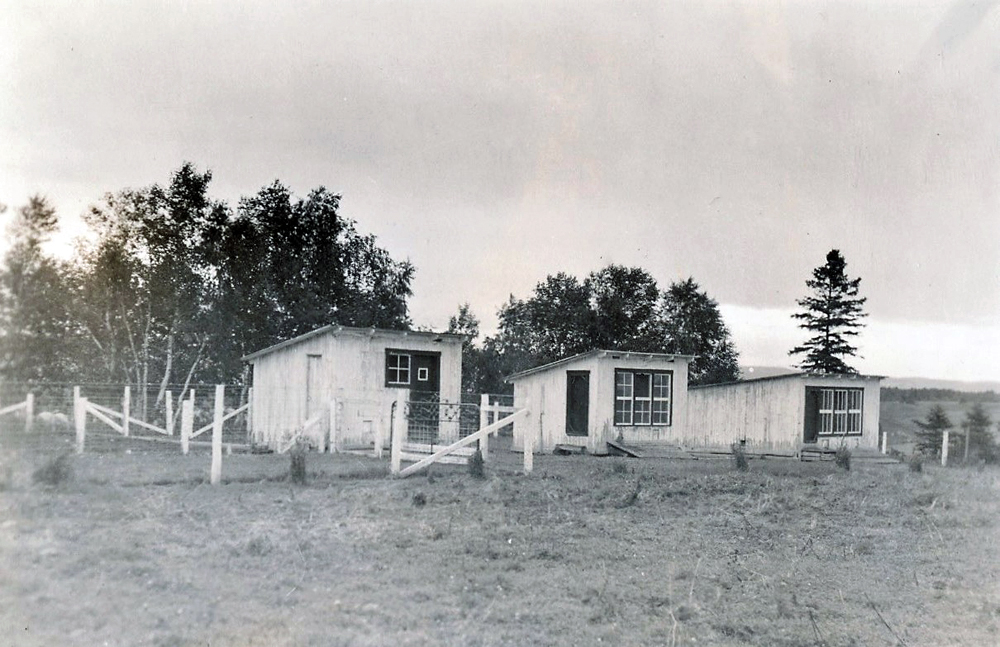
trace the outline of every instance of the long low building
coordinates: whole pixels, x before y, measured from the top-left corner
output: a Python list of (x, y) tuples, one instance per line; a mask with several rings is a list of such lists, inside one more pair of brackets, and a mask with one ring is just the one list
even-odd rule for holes
[(851, 374), (839, 375), (804, 373), (791, 373), (724, 384), (691, 387), (688, 396), (688, 425), (683, 444), (690, 447), (727, 448), (735, 442), (744, 444), (748, 452), (798, 453), (809, 448), (832, 449), (844, 445), (851, 449), (879, 449), (880, 377)]

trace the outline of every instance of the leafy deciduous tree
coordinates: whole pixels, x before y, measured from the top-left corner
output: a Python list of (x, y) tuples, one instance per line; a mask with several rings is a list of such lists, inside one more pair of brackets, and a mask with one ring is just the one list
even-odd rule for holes
[(716, 301), (703, 292), (691, 277), (683, 281), (673, 283), (664, 293), (661, 306), (662, 332), (666, 341), (666, 351), (671, 353), (696, 355), (689, 367), (689, 377), (692, 384), (709, 384), (735, 381), (739, 379), (738, 354), (730, 336), (730, 332), (723, 320)]

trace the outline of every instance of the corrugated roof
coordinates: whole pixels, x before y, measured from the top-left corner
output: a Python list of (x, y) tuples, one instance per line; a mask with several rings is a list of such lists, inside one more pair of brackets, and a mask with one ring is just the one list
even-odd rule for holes
[(251, 361), (269, 353), (300, 343), (317, 336), (328, 333), (336, 334), (341, 333), (363, 335), (401, 337), (410, 337), (427, 338), (437, 341), (453, 343), (462, 343), (465, 339), (465, 335), (452, 333), (442, 333), (427, 331), (407, 331), (373, 328), (363, 328), (343, 326), (336, 324), (332, 324), (308, 332), (288, 340), (283, 341), (271, 346), (251, 353), (243, 357), (241, 361)]
[(677, 359), (691, 360), (697, 357), (692, 355), (672, 354), (603, 350), (597, 349), (565, 358), (510, 375), (504, 378), (507, 383), (530, 375), (547, 370), (582, 359), (596, 356), (617, 355), (632, 358), (664, 359), (670, 361)]

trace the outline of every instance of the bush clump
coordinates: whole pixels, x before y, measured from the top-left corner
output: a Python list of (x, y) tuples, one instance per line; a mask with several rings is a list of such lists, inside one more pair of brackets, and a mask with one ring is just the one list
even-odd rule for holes
[(293, 445), (290, 451), (291, 464), (290, 467), (290, 479), (292, 483), (299, 485), (305, 485), (307, 480), (306, 465), (306, 455), (308, 448), (308, 444), (299, 437)]
[(469, 473), (473, 478), (480, 479), (485, 479), (485, 465), (481, 451), (478, 449), (468, 458), (468, 467)]
[(48, 461), (43, 465), (34, 471), (32, 475), (33, 482), (51, 486), (59, 486), (72, 480), (73, 472), (70, 454), (63, 453)]
[(922, 454), (916, 453), (910, 456), (908, 463), (909, 471), (914, 473), (918, 473), (922, 472), (923, 466), (923, 459)]
[(835, 454), (835, 463), (837, 467), (849, 472), (851, 468), (851, 462), (852, 452), (845, 445), (841, 445), (837, 450)]
[(733, 458), (733, 463), (736, 470), (743, 472), (748, 470), (749, 466), (744, 444), (740, 442), (734, 442), (731, 446), (731, 451)]

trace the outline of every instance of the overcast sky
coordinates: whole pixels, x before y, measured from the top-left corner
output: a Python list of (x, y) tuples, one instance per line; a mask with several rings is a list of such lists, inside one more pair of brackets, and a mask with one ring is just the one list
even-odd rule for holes
[(78, 215), (108, 191), (163, 182), (185, 159), (214, 172), (213, 195), (233, 202), (278, 178), (302, 196), (320, 184), (343, 194), (343, 213), (417, 268), (411, 311), (415, 324), (443, 328), (460, 303), (469, 302), (488, 330), (509, 294), (524, 298), (546, 275), (565, 271), (581, 277), (612, 262), (645, 267), (663, 286), (691, 275), (721, 304), (745, 363), (788, 365), (787, 350), (804, 338), (789, 317), (810, 273), (833, 247), (843, 251), (850, 275), (861, 276), (870, 316), (858, 369), (877, 374), (1000, 381), (1000, 11), (995, 2), (958, 3), (910, 2), (342, 2), (7, 2), (0, 10), (0, 202), (16, 207), (35, 192), (49, 196), (71, 232)]

